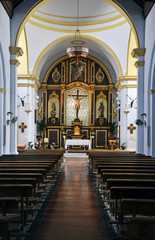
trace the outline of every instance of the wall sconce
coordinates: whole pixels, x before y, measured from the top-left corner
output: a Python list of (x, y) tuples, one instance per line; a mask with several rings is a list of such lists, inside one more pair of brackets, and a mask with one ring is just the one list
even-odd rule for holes
[(30, 103), (27, 103), (25, 111), (28, 115), (31, 111), (30, 106)]
[(125, 107), (123, 112), (126, 114), (128, 114), (130, 111), (127, 103), (126, 102)]

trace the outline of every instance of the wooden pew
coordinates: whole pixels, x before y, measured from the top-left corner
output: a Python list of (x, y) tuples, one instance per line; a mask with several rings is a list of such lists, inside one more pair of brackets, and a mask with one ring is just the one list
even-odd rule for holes
[(120, 199), (124, 198), (141, 199), (155, 199), (155, 187), (149, 187), (127, 186), (115, 186), (110, 188), (110, 199)]
[(155, 185), (155, 179), (134, 179), (130, 178), (132, 179), (107, 179), (106, 185), (106, 189), (109, 190), (110, 190), (111, 187), (116, 186), (137, 186), (154, 187)]
[(148, 179), (155, 179), (155, 174), (151, 173), (121, 173), (121, 174), (117, 172), (118, 173), (107, 172), (102, 174), (102, 179), (103, 183), (105, 183), (109, 180), (107, 179), (113, 179), (111, 178), (118, 179), (123, 179), (121, 180), (128, 179), (145, 179), (143, 180)]
[(21, 210), (20, 208), (21, 214), (21, 219), (22, 229), (23, 229), (25, 221), (24, 223), (24, 198), (26, 198), (31, 197), (33, 193), (32, 189), (32, 185), (28, 184), (0, 184), (0, 195), (1, 199), (3, 197), (20, 197), (21, 201)]

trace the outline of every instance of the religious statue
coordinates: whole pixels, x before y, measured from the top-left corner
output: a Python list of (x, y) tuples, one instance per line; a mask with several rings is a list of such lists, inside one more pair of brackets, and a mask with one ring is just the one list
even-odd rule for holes
[(101, 100), (100, 105), (98, 109), (98, 117), (104, 117), (104, 106), (102, 101)]
[(51, 117), (55, 117), (56, 115), (56, 106), (54, 102), (53, 102), (51, 106), (51, 113), (50, 111)]
[(76, 113), (76, 117), (78, 120), (78, 113), (80, 108), (80, 104), (79, 101), (85, 97), (87, 97), (87, 95), (79, 95), (79, 90), (77, 90), (77, 95), (68, 95), (71, 96), (75, 101), (75, 105)]

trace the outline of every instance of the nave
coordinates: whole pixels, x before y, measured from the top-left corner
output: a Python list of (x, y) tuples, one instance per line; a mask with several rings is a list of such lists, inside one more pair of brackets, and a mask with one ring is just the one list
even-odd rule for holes
[[(102, 151), (88, 150), (87, 153), (70, 153), (64, 153), (64, 150), (59, 150), (40, 151), (29, 151), (22, 153), (17, 156), (3, 156), (0, 160), (0, 235), (3, 240), (43, 240), (47, 239), (56, 240), (70, 240), (74, 239), (91, 240), (155, 240), (155, 231), (154, 227), (155, 219), (155, 159), (126, 151)], [(21, 227), (17, 229), (17, 224)]]
[(108, 238), (104, 224), (99, 207), (97, 199), (92, 183), (89, 173), (86, 158), (76, 158), (76, 153), (74, 158), (68, 158), (60, 179), (47, 208), (33, 239), (36, 240), (80, 240), (108, 240)]

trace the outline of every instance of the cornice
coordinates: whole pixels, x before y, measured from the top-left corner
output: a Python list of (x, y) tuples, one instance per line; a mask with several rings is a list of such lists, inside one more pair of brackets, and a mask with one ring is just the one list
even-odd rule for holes
[(136, 48), (132, 50), (131, 54), (133, 58), (137, 58), (141, 56), (144, 56), (146, 51), (146, 48)]
[(137, 68), (141, 66), (144, 66), (145, 62), (146, 61), (136, 61), (134, 65), (135, 65), (136, 69)]
[(118, 89), (120, 88), (122, 82), (136, 81), (137, 81), (137, 76), (121, 76), (117, 78), (117, 83), (115, 84), (115, 88)]
[(0, 87), (0, 92), (4, 94), (6, 91), (5, 89), (1, 88)]
[(17, 79), (24, 80), (28, 80), (35, 81), (36, 88), (39, 88), (37, 89), (41, 88), (41, 85), (39, 81), (39, 77), (35, 75), (30, 75), (22, 74), (18, 74)]
[(155, 89), (153, 89), (149, 91), (149, 93), (150, 95), (155, 94)]
[(117, 81), (123, 82), (124, 81), (137, 81), (137, 76), (121, 76), (117, 78)]
[(18, 47), (14, 47), (10, 46), (9, 48), (10, 52), (10, 54), (15, 55), (18, 57), (23, 55), (24, 52), (23, 52), (22, 48)]
[(133, 85), (127, 84), (126, 85), (122, 85), (119, 87), (120, 89), (129, 88), (137, 88), (137, 84), (131, 84)]
[(17, 87), (30, 87), (35, 88), (37, 86), (35, 84), (23, 83), (19, 83), (18, 82)]
[(18, 60), (14, 59), (10, 59), (10, 64), (13, 65), (14, 65), (18, 67), (20, 64), (20, 62)]

